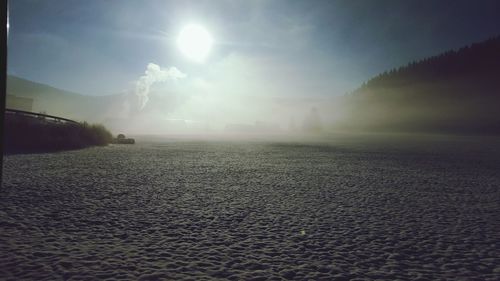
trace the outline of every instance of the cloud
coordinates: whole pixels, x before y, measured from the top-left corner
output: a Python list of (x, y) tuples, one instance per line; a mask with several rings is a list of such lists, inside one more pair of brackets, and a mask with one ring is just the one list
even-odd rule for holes
[(149, 63), (146, 68), (145, 75), (141, 76), (136, 83), (135, 95), (137, 95), (139, 103), (139, 109), (142, 110), (147, 103), (149, 99), (149, 94), (150, 88), (154, 83), (159, 82), (164, 82), (168, 80), (174, 80), (185, 78), (187, 74), (185, 74), (180, 71), (175, 67), (171, 67), (166, 69), (162, 69), (159, 65), (153, 63)]

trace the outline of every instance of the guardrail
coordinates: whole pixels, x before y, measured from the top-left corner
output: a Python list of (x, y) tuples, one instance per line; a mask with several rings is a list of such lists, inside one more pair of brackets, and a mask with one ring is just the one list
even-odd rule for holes
[(5, 108), (5, 114), (10, 114), (23, 115), (33, 117), (42, 118), (52, 120), (58, 122), (64, 122), (76, 124), (80, 125), (82, 124), (78, 122), (73, 120), (61, 117), (45, 114), (41, 113), (37, 113), (20, 110), (13, 109), (9, 109)]

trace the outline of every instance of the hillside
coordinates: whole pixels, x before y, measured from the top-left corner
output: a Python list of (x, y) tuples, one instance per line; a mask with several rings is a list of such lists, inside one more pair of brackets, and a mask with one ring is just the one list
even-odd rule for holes
[(500, 36), (489, 40), (412, 63), (400, 68), (385, 72), (370, 80), (352, 93), (346, 96), (344, 102), (345, 118), (339, 123), (339, 127), (359, 130), (380, 131), (427, 132), (442, 133), (471, 134), (500, 134)]
[(119, 103), (122, 99), (122, 95), (96, 96), (90, 96), (62, 90), (43, 84), (38, 83), (17, 77), (9, 75), (7, 77), (7, 99), (10, 99), (9, 95), (19, 97), (33, 99), (33, 106), (31, 111), (36, 112), (44, 112), (48, 114), (64, 117), (77, 120), (95, 122), (101, 122), (106, 118), (109, 111), (115, 103)]

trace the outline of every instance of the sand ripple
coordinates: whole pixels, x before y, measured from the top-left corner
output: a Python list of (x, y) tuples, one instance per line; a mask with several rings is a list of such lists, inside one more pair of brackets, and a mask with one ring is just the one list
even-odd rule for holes
[(400, 279), (409, 280), (500, 280), (500, 153), (483, 147), (458, 150), (444, 149), (440, 146), (365, 146), (357, 144), (331, 145), (304, 145), (280, 143), (262, 143), (172, 142), (131, 146), (114, 146), (51, 154), (9, 156), (5, 159), (3, 186), (0, 197), (0, 275), (1, 279), (90, 280), (102, 279), (125, 280), (208, 280), (217, 279), (240, 280), (388, 280)]

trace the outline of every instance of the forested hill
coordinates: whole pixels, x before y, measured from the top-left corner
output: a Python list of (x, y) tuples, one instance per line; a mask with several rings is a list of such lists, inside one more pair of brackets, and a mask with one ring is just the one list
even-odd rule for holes
[(352, 93), (346, 96), (345, 102), (346, 118), (342, 121), (342, 126), (351, 128), (374, 131), (432, 132), (441, 133), (476, 134), (500, 134), (500, 36), (492, 39), (453, 51), (449, 51), (381, 74), (368, 81)]

